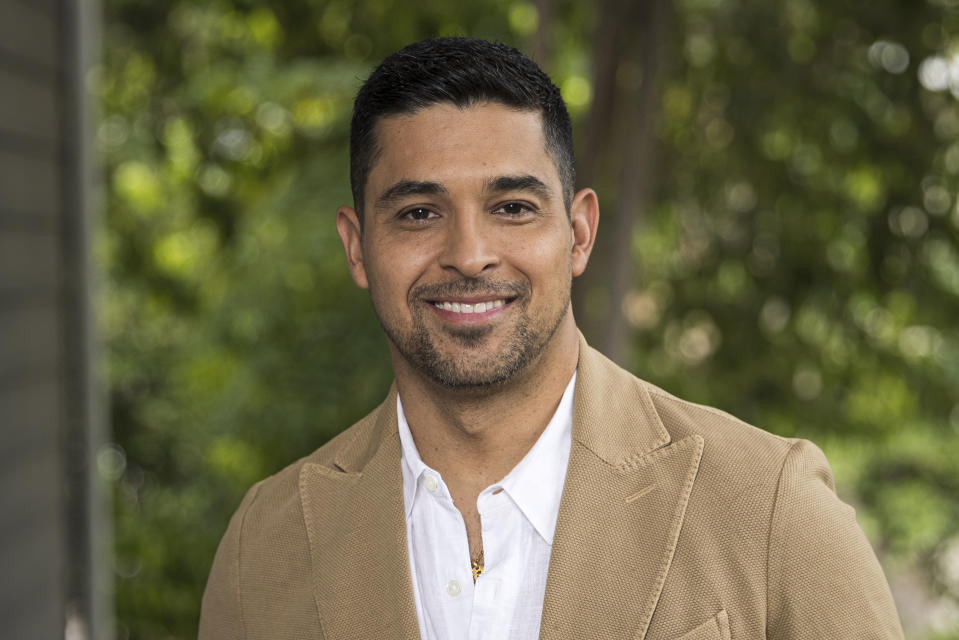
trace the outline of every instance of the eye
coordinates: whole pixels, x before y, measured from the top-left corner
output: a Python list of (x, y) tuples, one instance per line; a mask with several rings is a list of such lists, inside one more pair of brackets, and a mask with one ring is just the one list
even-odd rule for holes
[(400, 216), (401, 219), (419, 222), (438, 217), (438, 215), (432, 210), (422, 207), (416, 207), (403, 212)]
[(500, 205), (493, 210), (493, 213), (502, 213), (509, 217), (519, 217), (533, 213), (534, 211), (531, 206), (521, 202), (508, 202)]

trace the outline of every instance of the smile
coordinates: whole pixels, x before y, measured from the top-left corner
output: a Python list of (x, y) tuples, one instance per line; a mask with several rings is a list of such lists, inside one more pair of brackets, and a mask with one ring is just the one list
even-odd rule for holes
[(498, 299), (490, 301), (473, 303), (466, 303), (442, 301), (437, 301), (431, 302), (434, 306), (445, 311), (463, 314), (480, 314), (503, 306), (508, 303), (506, 299)]

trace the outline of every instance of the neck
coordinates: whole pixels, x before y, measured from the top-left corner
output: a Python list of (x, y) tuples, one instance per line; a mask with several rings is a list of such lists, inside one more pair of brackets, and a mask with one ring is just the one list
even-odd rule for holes
[(414, 370), (394, 352), (393, 359), (397, 386), (417, 449), (424, 463), (438, 471), (447, 482), (475, 485), (478, 491), (501, 479), (522, 459), (539, 437), (553, 415), (578, 362), (578, 337), (571, 313), (562, 323), (542, 353), (523, 370), (504, 383), (483, 389), (445, 387)]

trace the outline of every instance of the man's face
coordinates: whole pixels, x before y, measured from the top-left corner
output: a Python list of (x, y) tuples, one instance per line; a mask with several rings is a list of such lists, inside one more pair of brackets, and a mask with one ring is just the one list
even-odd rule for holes
[(453, 387), (483, 386), (506, 381), (539, 357), (564, 320), (570, 322), (569, 301), (571, 278), (585, 268), (585, 257), (577, 249), (576, 234), (563, 204), (562, 189), (556, 167), (547, 152), (539, 113), (511, 109), (498, 103), (486, 103), (463, 109), (441, 103), (413, 114), (383, 118), (377, 125), (378, 150), (365, 189), (364, 227), (361, 234), (355, 212), (341, 207), (337, 222), (355, 281), (369, 290), (374, 309), (391, 342), (394, 355), (438, 383)]

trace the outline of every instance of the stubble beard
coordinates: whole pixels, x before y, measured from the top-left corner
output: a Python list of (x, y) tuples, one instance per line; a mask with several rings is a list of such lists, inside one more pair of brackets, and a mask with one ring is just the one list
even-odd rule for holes
[[(413, 311), (412, 329), (405, 333), (385, 320), (377, 309), (377, 315), (387, 336), (406, 361), (432, 381), (446, 388), (478, 390), (502, 385), (524, 370), (540, 356), (559, 328), (568, 310), (570, 302), (569, 287), (554, 317), (545, 319), (538, 327), (532, 322), (528, 312), (530, 287), (527, 282), (502, 282), (494, 283), (476, 279), (464, 279), (456, 282), (442, 285), (421, 285), (410, 292), (410, 307)], [(508, 298), (515, 298), (512, 303), (520, 306), (512, 312), (517, 316), (503, 345), (496, 353), (482, 355), (474, 353), (494, 331), (494, 326), (443, 330), (444, 336), (454, 343), (454, 354), (440, 351), (433, 333), (429, 330), (424, 315), (429, 312), (421, 300), (474, 294), (478, 293), (501, 295)]]

